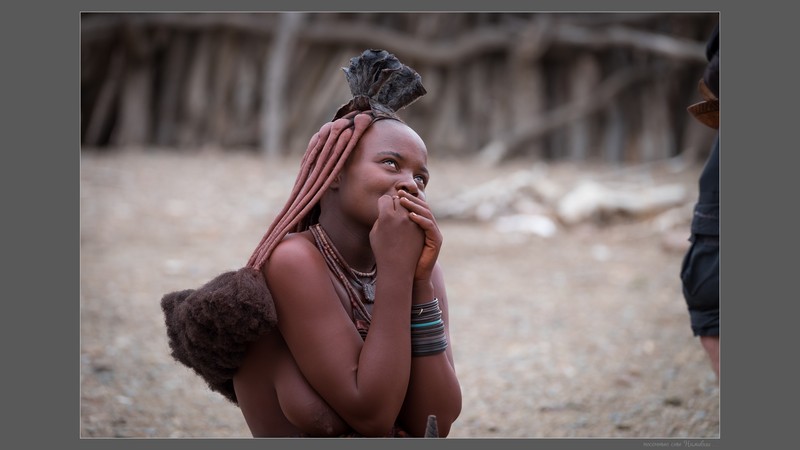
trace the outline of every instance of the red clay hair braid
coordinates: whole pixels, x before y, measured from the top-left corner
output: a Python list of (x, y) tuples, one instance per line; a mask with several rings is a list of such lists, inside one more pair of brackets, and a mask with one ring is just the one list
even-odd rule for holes
[(302, 160), (300, 170), (289, 198), (281, 211), (272, 223), (248, 261), (246, 266), (259, 271), (277, 245), (288, 233), (307, 230), (315, 219), (312, 214), (320, 199), (342, 168), (361, 137), (371, 124), (382, 119), (401, 120), (395, 112), (409, 105), (426, 93), (418, 73), (403, 64), (393, 55), (383, 50), (370, 49), (363, 52), (360, 56), (351, 58), (349, 67), (343, 68), (353, 99), (338, 109), (332, 121), (324, 124), (310, 140)]
[(301, 167), (289, 198), (281, 211), (272, 223), (248, 261), (247, 266), (260, 270), (274, 249), (287, 233), (307, 230), (311, 224), (306, 220), (311, 212), (334, 179), (338, 175), (361, 136), (377, 118), (369, 111), (351, 113), (346, 116), (325, 124), (311, 139), (301, 163)]

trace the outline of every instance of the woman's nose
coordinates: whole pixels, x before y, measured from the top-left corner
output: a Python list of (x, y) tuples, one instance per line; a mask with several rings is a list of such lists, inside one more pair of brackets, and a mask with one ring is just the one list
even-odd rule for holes
[(420, 191), (419, 187), (415, 181), (413, 175), (411, 175), (401, 180), (397, 187), (397, 191), (405, 191), (412, 195), (416, 197), (419, 196)]

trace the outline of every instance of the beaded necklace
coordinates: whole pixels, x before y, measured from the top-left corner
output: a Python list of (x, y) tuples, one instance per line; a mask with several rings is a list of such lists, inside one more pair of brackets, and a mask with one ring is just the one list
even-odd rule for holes
[[(330, 240), (327, 234), (318, 222), (309, 228), (315, 239), (316, 244), (331, 271), (335, 274), (345, 288), (353, 310), (354, 320), (363, 339), (366, 335), (366, 331), (371, 323), (371, 315), (364, 303), (370, 304), (374, 303), (375, 295), (375, 285), (377, 273), (377, 267), (369, 272), (360, 272), (349, 266)], [(363, 321), (365, 326), (359, 326), (359, 321)], [(363, 293), (364, 302), (362, 296), (359, 292)]]

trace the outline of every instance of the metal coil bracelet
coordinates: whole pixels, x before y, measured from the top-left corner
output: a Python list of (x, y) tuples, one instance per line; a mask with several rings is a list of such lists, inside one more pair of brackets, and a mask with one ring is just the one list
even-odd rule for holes
[(411, 312), (411, 342), (412, 356), (423, 356), (434, 355), (445, 351), (448, 345), (447, 339), (445, 333), (445, 328), (441, 308), (440, 310), (438, 299), (436, 297), (430, 302), (418, 305), (413, 305)]

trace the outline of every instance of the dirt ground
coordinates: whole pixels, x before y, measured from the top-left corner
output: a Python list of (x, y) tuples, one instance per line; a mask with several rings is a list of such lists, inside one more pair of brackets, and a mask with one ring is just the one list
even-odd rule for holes
[[(570, 227), (560, 226), (554, 236), (504, 231), (491, 221), (440, 219), (445, 239), (441, 260), (446, 273), (451, 310), (452, 343), (463, 394), (463, 411), (451, 431), (451, 437), (549, 438), (554, 437), (717, 438), (720, 432), (719, 387), (698, 341), (691, 334), (678, 278), (700, 166), (665, 164), (634, 171), (652, 183), (681, 183), (690, 192), (684, 205), (672, 211), (672, 221), (665, 225), (665, 216), (583, 223)], [(164, 293), (198, 286), (220, 273), (242, 267), (287, 196), (300, 162), (294, 159), (268, 164), (255, 154), (206, 152), (198, 154), (151, 150), (102, 154), (85, 150), (81, 156), (80, 255), (80, 436), (87, 437), (250, 437), (238, 408), (207, 388), (199, 377), (170, 358), (159, 300)], [(485, 181), (505, 179), (531, 163), (510, 163), (488, 169), (474, 162), (432, 161), (429, 201), (433, 206)], [(549, 166), (547, 177), (565, 187), (586, 176), (626, 176), (631, 172), (610, 167)]]

